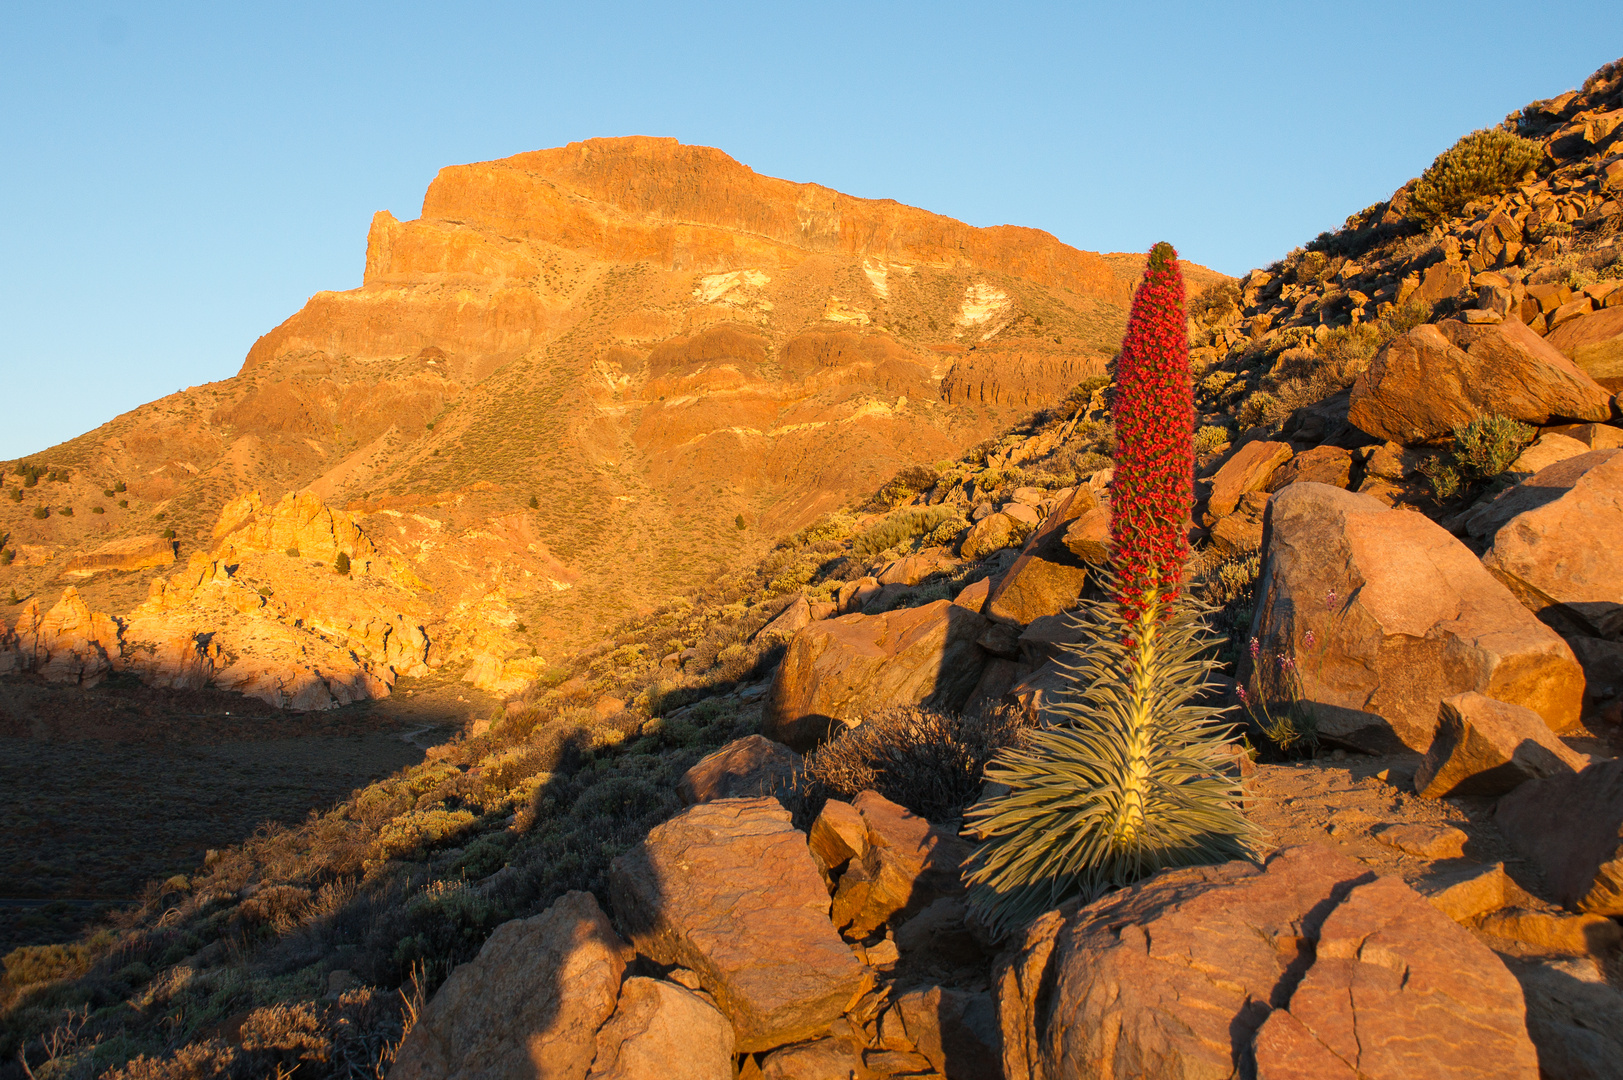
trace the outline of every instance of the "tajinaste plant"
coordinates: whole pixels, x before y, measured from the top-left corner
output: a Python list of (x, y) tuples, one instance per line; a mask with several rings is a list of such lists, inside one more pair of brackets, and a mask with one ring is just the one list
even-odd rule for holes
[(1221, 861), (1248, 853), (1254, 829), (1243, 816), (1225, 708), (1196, 704), (1217, 665), (1206, 607), (1180, 594), (1188, 552), (1185, 532), (1193, 484), (1193, 415), (1181, 278), (1174, 249), (1163, 243), (1154, 248), (1133, 305), (1118, 364), (1115, 415), (1118, 447), (1111, 499), (1113, 574), (1106, 577), (1106, 601), (1082, 603), (1072, 617), (1084, 632), (1067, 665), (1072, 684), (1048, 706), (1045, 726), (993, 760), (985, 774), (1009, 790), (972, 808), (967, 818), (980, 843), (966, 870), (971, 904), (984, 925), (1005, 934), (1073, 896), (1087, 900), (1163, 868)]

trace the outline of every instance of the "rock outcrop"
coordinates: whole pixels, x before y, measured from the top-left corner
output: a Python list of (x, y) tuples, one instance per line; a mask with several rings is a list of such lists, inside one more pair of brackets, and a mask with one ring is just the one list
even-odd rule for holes
[(1612, 416), (1611, 394), (1520, 321), (1512, 320), (1481, 326), (1452, 320), (1416, 327), (1387, 345), (1353, 387), (1349, 421), (1372, 436), (1409, 445), (1440, 438), (1482, 416), (1497, 414), (1540, 426), (1559, 419), (1599, 421)]
[(1579, 721), (1584, 683), (1582, 671), (1566, 642), (1532, 616), (1460, 542), (1420, 514), (1391, 509), (1368, 496), (1311, 483), (1298, 483), (1270, 497), (1267, 542), (1252, 636), (1260, 648), (1248, 691), (1258, 700), (1276, 701), (1293, 679), (1299, 681), (1301, 697), (1315, 712), (1321, 737), (1375, 751), (1402, 746), (1423, 752), (1431, 746), (1441, 700), (1469, 690), (1532, 709), (1555, 731), (1567, 730)]
[(952, 710), (962, 703), (977, 682), (985, 655), (975, 643), (988, 624), (981, 616), (944, 599), (921, 606), (874, 615), (847, 615), (809, 625), (794, 637), (774, 679), (763, 716), (763, 733), (800, 751), (811, 748), (838, 724), (854, 725), (869, 711), (891, 705), (931, 704)]
[(587, 1080), (734, 1080), (734, 1039), (731, 1025), (714, 1004), (692, 991), (668, 981), (636, 976), (623, 983), (615, 1012), (597, 1033), (595, 1056)]
[(1538, 714), (1523, 706), (1504, 703), (1471, 691), (1442, 700), (1435, 737), (1413, 779), (1416, 793), (1429, 798), (1502, 795), (1525, 781), (1580, 770), (1586, 763), (1556, 737)]
[(1089, 512), (1098, 508), (1098, 500), (1093, 491), (1084, 485), (1068, 493), (1041, 522), (1016, 560), (992, 588), (983, 610), (992, 619), (1009, 625), (1022, 626), (1036, 619), (1066, 610), (1077, 600), (1088, 578), (1089, 563), (1066, 544), (1072, 525)]
[(689, 805), (726, 798), (771, 796), (780, 798), (792, 790), (801, 765), (800, 755), (786, 747), (756, 734), (738, 739), (707, 755), (685, 773), (678, 785), (678, 795)]
[(732, 1024), (739, 1053), (764, 1050), (820, 1035), (868, 989), (872, 978), (840, 939), (829, 919), (829, 897), (802, 834), (793, 828), (789, 813), (773, 798), (720, 800), (695, 806), (653, 830), (637, 848), (613, 860), (609, 886), (617, 921), (640, 952), (663, 964), (675, 964), (694, 971)]
[(1001, 964), (996, 979), (1005, 1075), (1042, 1078), (1204, 1076), (1306, 1077), (1326, 1078), (1499, 1077), (1532, 1080), (1539, 1066), (1526, 1030), (1522, 989), (1495, 954), (1397, 879), (1375, 876), (1358, 864), (1322, 848), (1298, 847), (1276, 853), (1262, 870), (1246, 862), (1167, 872), (1081, 908), (1062, 909), (1032, 923), (1016, 951)]

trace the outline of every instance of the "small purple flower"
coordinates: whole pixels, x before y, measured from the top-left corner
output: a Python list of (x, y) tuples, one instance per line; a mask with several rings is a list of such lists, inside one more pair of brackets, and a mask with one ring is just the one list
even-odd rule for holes
[(1281, 652), (1277, 656), (1279, 668), (1283, 671), (1287, 671), (1293, 669), (1295, 664), (1294, 659), (1289, 653)]
[(1334, 608), (1339, 599), (1336, 590), (1332, 589), (1327, 592), (1325, 601), (1327, 610)]
[(1248, 698), (1245, 686), (1241, 685), (1237, 687), (1237, 693), (1239, 701), (1243, 704), (1248, 703)]
[(1304, 635), (1303, 642), (1306, 647), (1311, 648), (1316, 644), (1316, 636), (1313, 630), (1309, 629)]
[(1260, 641), (1255, 637), (1251, 637), (1249, 644), (1249, 650), (1251, 657), (1255, 660), (1259, 654), (1260, 648)]

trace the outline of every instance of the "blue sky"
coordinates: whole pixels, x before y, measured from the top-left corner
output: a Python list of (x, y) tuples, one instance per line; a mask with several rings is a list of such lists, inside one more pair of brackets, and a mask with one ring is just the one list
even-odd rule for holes
[(1268, 262), (1389, 193), (1465, 132), (1496, 121), (1528, 101), (1573, 88), (1598, 66), (1623, 54), (1623, 9), (1589, 3), (1156, 4), (934, 3), (707, 4), (131, 3), (109, 0), (0, 8), (0, 395), (0, 460), (42, 450), (157, 396), (235, 373), (253, 340), (296, 310), (312, 292), (359, 285), (368, 219), (378, 208), (414, 218), (437, 168), (600, 136), (649, 133), (719, 147), (759, 172), (905, 202), (980, 225), (1011, 223), (1044, 228), (1082, 249), (1138, 251), (1164, 237), (1190, 258), (1233, 274)]

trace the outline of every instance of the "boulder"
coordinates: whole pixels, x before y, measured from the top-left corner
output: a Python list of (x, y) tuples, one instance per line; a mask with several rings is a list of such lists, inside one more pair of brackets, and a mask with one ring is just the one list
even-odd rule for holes
[(1458, 923), (1470, 923), (1480, 916), (1523, 900), (1532, 900), (1506, 875), (1503, 862), (1485, 866), (1457, 861), (1443, 866), (1434, 866), (1421, 878), (1413, 883), (1416, 890), (1436, 908)]
[(1538, 1054), (1540, 1075), (1555, 1080), (1623, 1080), (1623, 994), (1611, 986), (1592, 959), (1547, 961), (1511, 960), (1506, 962), (1521, 984), (1527, 1008), (1527, 1028)]
[(936, 986), (928, 986), (903, 993), (896, 1001), (895, 1010), (901, 1017), (906, 1037), (940, 1074), (953, 1080), (1002, 1080), (1002, 1043), (996, 1008), (990, 994)]
[(1508, 319), (1493, 325), (1471, 325), (1453, 320), (1416, 327), (1385, 346), (1352, 388), (1348, 420), (1361, 431), (1410, 446), (1449, 435), (1454, 428), (1491, 413), (1542, 426), (1558, 419), (1601, 421), (1612, 416), (1611, 394), (1520, 321)]
[(1003, 695), (1003, 702), (1017, 708), (1033, 723), (1042, 722), (1050, 705), (1055, 698), (1070, 691), (1074, 685), (1074, 678), (1054, 661), (1049, 661), (1009, 688)]
[(1264, 490), (1277, 469), (1293, 458), (1293, 451), (1287, 443), (1259, 441), (1247, 443), (1233, 453), (1212, 478), (1212, 489), (1202, 521), (1208, 526), (1234, 512), (1241, 497), (1247, 493)]
[(1349, 485), (1353, 458), (1351, 452), (1341, 447), (1325, 445), (1311, 448), (1285, 462), (1273, 474), (1265, 488), (1272, 493), (1295, 482), (1314, 482), (1344, 488)]
[(1101, 566), (1109, 562), (1110, 528), (1111, 519), (1108, 506), (1097, 506), (1075, 519), (1067, 526), (1062, 542), (1066, 548), (1086, 563)]
[(390, 1076), (394, 1080), (471, 1080), (478, 1077), (517, 1076), (562, 1080), (584, 1080), (597, 1053), (597, 1032), (615, 1011), (624, 970), (632, 956), (588, 892), (570, 892), (540, 915), (499, 925), (472, 962), (458, 966), (432, 998), (400, 1048)]
[(1073, 648), (1081, 645), (1085, 638), (1085, 632), (1073, 616), (1063, 615), (1044, 616), (1033, 621), (1017, 638), (1019, 656), (1033, 669), (1050, 661), (1065, 659)]
[(937, 826), (870, 790), (860, 793), (852, 804), (867, 826), (866, 850), (849, 864), (833, 898), (832, 921), (849, 937), (860, 940), (888, 923), (903, 921), (942, 897), (962, 896), (961, 866), (971, 853), (970, 845), (949, 828)]
[(1613, 759), (1591, 764), (1575, 774), (1555, 775), (1526, 782), (1498, 801), (1494, 820), (1512, 847), (1540, 869), (1556, 900), (1570, 909), (1611, 916), (1623, 916), (1623, 759)]
[(620, 992), (617, 1010), (597, 1034), (595, 1059), (588, 1077), (594, 1080), (733, 1080), (734, 1035), (730, 1023), (712, 1003), (690, 990), (671, 982), (643, 977), (627, 979)]
[(1551, 332), (1544, 340), (1602, 386), (1615, 393), (1623, 389), (1623, 307), (1612, 307), (1568, 321)]
[(786, 640), (813, 621), (811, 604), (803, 594), (793, 601), (754, 635), (756, 640), (769, 641)]
[(873, 576), (865, 576), (855, 581), (845, 583), (839, 589), (837, 595), (837, 610), (842, 613), (858, 612), (870, 601), (878, 596), (883, 587)]
[[(1386, 507), (1373, 498), (1315, 483), (1298, 483), (1270, 497), (1264, 559), (1251, 635), (1263, 650), (1263, 662), (1250, 665), (1248, 691), (1254, 700), (1273, 702), (1297, 693), (1315, 711), (1320, 736), (1360, 749), (1383, 752), (1405, 747), (1422, 752), (1430, 748), (1441, 700), (1469, 690), (1534, 710), (1557, 732), (1577, 724), (1581, 708), (1584, 675), (1566, 642), (1532, 616), (1462, 543), (1420, 514)], [(1281, 654), (1296, 678), (1278, 679)]]
[(1495, 534), (1513, 519), (1523, 513), (1556, 501), (1582, 479), (1587, 472), (1609, 462), (1619, 451), (1610, 448), (1595, 450), (1568, 458), (1541, 469), (1532, 476), (1499, 493), (1496, 497), (1474, 508), (1462, 518), (1462, 526), (1468, 535), (1478, 540), (1490, 541)]
[(869, 988), (873, 977), (853, 956), (828, 920), (829, 897), (803, 835), (793, 827), (789, 813), (774, 799), (724, 799), (695, 806), (653, 829), (639, 845), (612, 861), (608, 879), (616, 919), (640, 952), (661, 964), (674, 964), (693, 971), (733, 1025), (736, 1052), (751, 1053), (819, 1036)]
[(1437, 729), (1432, 743), (1414, 777), (1415, 792), (1426, 798), (1502, 795), (1525, 781), (1582, 769), (1585, 762), (1554, 735), (1540, 716), (1526, 707), (1499, 701), (1470, 690), (1441, 702)]
[(684, 774), (678, 785), (678, 794), (687, 806), (724, 798), (765, 796), (781, 797), (791, 791), (801, 766), (801, 755), (756, 733), (733, 741), (704, 757)]
[(1008, 514), (999, 512), (989, 515), (974, 523), (960, 544), (960, 555), (967, 560), (978, 560), (995, 551), (1021, 543), (1029, 531), (1029, 526)]
[[(1540, 496), (1554, 498), (1536, 505), (1537, 498), (1518, 499), (1510, 506), (1527, 507), (1493, 532), (1492, 547), (1482, 556), (1482, 563), (1530, 609), (1549, 624), (1591, 636), (1623, 641), (1623, 547), (1617, 540), (1623, 533), (1623, 449), (1586, 452), (1539, 472), (1530, 482)], [(1569, 487), (1563, 479), (1575, 473)], [(1564, 482), (1550, 482), (1558, 475)]]
[(1463, 856), (1468, 836), (1464, 831), (1452, 826), (1407, 822), (1385, 826), (1375, 831), (1374, 836), (1380, 842), (1406, 853), (1433, 860), (1451, 859)]
[(1563, 425), (1548, 429), (1546, 433), (1560, 434), (1583, 443), (1587, 449), (1603, 449), (1623, 447), (1623, 429), (1610, 424), (1588, 423), (1584, 424)]
[(983, 577), (963, 588), (954, 599), (953, 603), (957, 606), (963, 607), (977, 614), (981, 613), (993, 583), (990, 578)]
[(1241, 497), (1235, 512), (1217, 521), (1210, 529), (1210, 546), (1223, 554), (1234, 555), (1257, 550), (1262, 545), (1263, 527), (1268, 496), (1261, 492), (1251, 492)]
[(830, 881), (844, 871), (852, 859), (860, 860), (868, 850), (867, 826), (861, 814), (851, 804), (835, 799), (828, 799), (814, 821), (808, 836), (808, 847), (826, 881)]
[(1590, 447), (1576, 439), (1553, 432), (1546, 432), (1540, 436), (1517, 457), (1504, 474), (1509, 480), (1527, 479), (1548, 466), (1588, 452)]
[(1398, 879), (1381, 877), (1322, 846), (1283, 848), (1260, 868), (1247, 862), (1164, 872), (1078, 909), (1061, 909), (1037, 920), (994, 972), (1007, 1075), (1041, 1078), (1264, 1077), (1366, 1078), (1498, 1077), (1530, 1080), (1538, 1074), (1535, 1052), (1527, 1034), (1521, 988), (1494, 953)]
[(986, 654), (974, 643), (987, 626), (985, 618), (945, 599), (921, 606), (873, 615), (848, 615), (808, 625), (793, 638), (776, 674), (763, 711), (763, 733), (799, 751), (809, 750), (838, 724), (855, 726), (867, 712), (888, 706), (924, 704), (945, 709), (958, 709), (977, 683)]
[(1040, 522), (1042, 516), (1039, 510), (1034, 506), (1019, 502), (1011, 502), (1004, 505), (1000, 512), (1024, 524), (1034, 527)]
[(862, 1072), (860, 1057), (849, 1041), (844, 1039), (824, 1038), (777, 1050), (765, 1057), (759, 1066), (763, 1080), (848, 1080)]
[(942, 548), (932, 548), (899, 558), (887, 564), (876, 576), (881, 585), (915, 585), (936, 574), (955, 571), (961, 564), (960, 560), (954, 558)]
[(1080, 594), (1088, 575), (1088, 563), (1067, 546), (1065, 538), (1072, 523), (1089, 511), (1097, 508), (1097, 501), (1091, 489), (1084, 487), (1075, 490), (1058, 504), (1033, 534), (1018, 558), (992, 589), (984, 609), (985, 614), (995, 621), (1022, 626), (1039, 617), (1056, 614), (1070, 607)]

